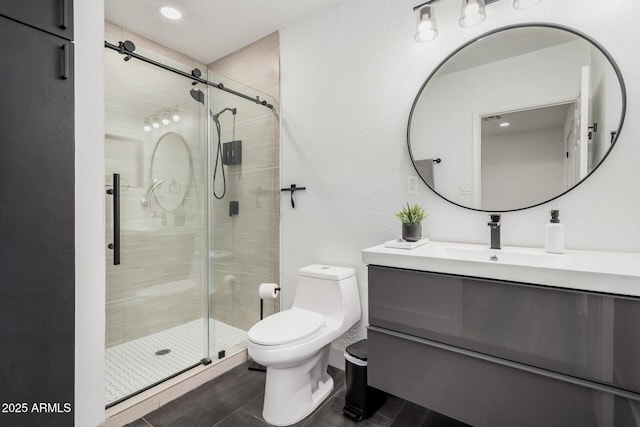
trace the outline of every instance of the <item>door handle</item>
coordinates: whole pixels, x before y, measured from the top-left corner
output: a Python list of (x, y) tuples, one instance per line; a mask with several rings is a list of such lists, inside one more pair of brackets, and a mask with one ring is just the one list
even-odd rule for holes
[(120, 174), (114, 172), (113, 177), (113, 183), (112, 188), (106, 191), (108, 194), (113, 196), (113, 242), (108, 245), (109, 249), (113, 250), (113, 265), (120, 265)]
[(61, 14), (60, 27), (62, 29), (67, 29), (68, 25), (69, 5), (69, 0), (61, 0), (61, 11), (60, 9)]
[(64, 43), (61, 48), (62, 56), (61, 63), (60, 78), (65, 79), (65, 80), (69, 78), (70, 55), (69, 51), (71, 46), (67, 43)]

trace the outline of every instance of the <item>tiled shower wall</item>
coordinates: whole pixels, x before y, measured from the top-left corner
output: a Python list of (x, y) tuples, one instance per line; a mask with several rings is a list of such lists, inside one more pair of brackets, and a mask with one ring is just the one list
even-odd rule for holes
[[(232, 218), (228, 216), (228, 204), (214, 200), (214, 217), (217, 218), (214, 233), (216, 242), (243, 242), (234, 259), (221, 257), (214, 261), (215, 282), (224, 284), (212, 300), (212, 314), (214, 318), (244, 329), (248, 328), (258, 320), (259, 302), (257, 291), (260, 283), (269, 282), (279, 283), (279, 193), (280, 136), (279, 132), (280, 98), (279, 34), (275, 32), (209, 65), (209, 70), (219, 75), (259, 90), (273, 99), (273, 112), (272, 143), (267, 134), (253, 134), (253, 140), (243, 141), (243, 162), (242, 169), (229, 168), (228, 182), (232, 197), (240, 198), (240, 215)], [(265, 316), (279, 310), (279, 301), (265, 301)], [(231, 271), (238, 271), (233, 286), (225, 286), (224, 277)], [(263, 120), (271, 119), (264, 111), (256, 110), (256, 118)], [(250, 125), (259, 131), (267, 127)], [(214, 106), (224, 107), (214, 99)], [(237, 116), (241, 116), (240, 105)]]

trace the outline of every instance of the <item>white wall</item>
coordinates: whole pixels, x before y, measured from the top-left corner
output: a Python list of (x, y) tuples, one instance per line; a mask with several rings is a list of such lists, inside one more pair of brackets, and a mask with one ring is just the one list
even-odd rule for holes
[[(582, 0), (544, 1), (530, 10), (513, 10), (510, 0), (487, 5), (487, 20), (478, 27), (464, 29), (457, 26), (458, 2), (440, 2), (436, 4), (440, 34), (432, 43), (418, 44), (413, 41), (415, 17), (411, 8), (418, 2), (378, 0), (346, 0), (332, 9), (281, 31), (282, 157), (282, 185), (306, 185), (308, 191), (299, 193), (295, 211), (282, 197), (281, 216), (283, 308), (291, 304), (296, 284), (296, 272), (299, 267), (314, 262), (352, 266), (357, 269), (364, 314), (362, 321), (342, 341), (351, 342), (364, 335), (367, 321), (367, 270), (361, 259), (361, 250), (399, 236), (400, 225), (393, 215), (405, 201), (422, 203), (430, 214), (424, 225), (424, 234), (434, 240), (488, 243), (487, 214), (460, 208), (443, 200), (421, 184), (420, 196), (405, 196), (406, 176), (415, 174), (406, 148), (406, 129), (409, 112), (416, 93), (426, 78), (446, 55), (471, 38), (504, 25), (528, 22), (549, 22), (569, 26), (588, 34), (600, 42), (616, 60), (626, 81), (629, 101), (627, 117), (636, 117), (640, 112), (640, 59), (637, 54), (640, 29), (634, 20), (640, 13), (640, 2), (635, 0), (587, 1)], [(552, 202), (527, 210), (503, 214), (502, 236), (504, 245), (544, 246), (544, 229), (550, 209), (559, 209), (566, 228), (566, 248), (623, 251), (640, 251), (640, 226), (637, 218), (640, 207), (640, 169), (636, 166), (640, 153), (640, 121), (627, 119), (617, 146), (597, 173), (568, 194)]]
[(90, 1), (76, 1), (74, 5), (75, 35), (75, 103), (76, 151), (75, 155), (76, 231), (75, 245), (76, 257), (76, 313), (75, 392), (74, 415), (76, 426), (98, 426), (104, 418), (104, 375), (105, 293), (104, 181), (104, 92), (103, 49), (104, 31), (103, 0)]

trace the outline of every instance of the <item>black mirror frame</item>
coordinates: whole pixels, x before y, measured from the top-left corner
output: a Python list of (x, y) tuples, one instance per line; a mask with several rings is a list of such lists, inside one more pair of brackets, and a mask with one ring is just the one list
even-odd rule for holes
[[(595, 40), (583, 33), (577, 30), (563, 25), (547, 23), (526, 23), (501, 27), (482, 34), (474, 38), (460, 46), (444, 58), (440, 63), (430, 74), (420, 88), (413, 102), (409, 116), (407, 130), (407, 145), (410, 158), (415, 170), (417, 174), (427, 186), (437, 195), (448, 202), (460, 207), (474, 211), (485, 212), (513, 212), (531, 208), (548, 203), (562, 196), (575, 188), (585, 181), (596, 171), (609, 155), (618, 141), (625, 120), (627, 103), (626, 88), (622, 74), (617, 64), (607, 50)], [(571, 187), (557, 195), (544, 201), (520, 208), (501, 210), (488, 210), (475, 208), (459, 204), (445, 197), (433, 188), (420, 174), (416, 166), (411, 148), (410, 134), (412, 119), (416, 105), (422, 93), (431, 79), (444, 65), (448, 61), (460, 51), (481, 39), (497, 33), (513, 29), (524, 28), (528, 27), (540, 27), (551, 28), (566, 31), (574, 34), (589, 42), (599, 50), (608, 60), (615, 72), (620, 85), (622, 102), (621, 115), (619, 125), (615, 136), (610, 147), (596, 166), (581, 180)]]

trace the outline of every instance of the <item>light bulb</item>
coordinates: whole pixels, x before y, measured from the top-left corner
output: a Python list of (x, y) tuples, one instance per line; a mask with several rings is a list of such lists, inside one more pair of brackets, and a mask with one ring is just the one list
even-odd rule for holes
[(169, 125), (170, 121), (168, 114), (167, 115), (166, 113), (162, 115), (162, 119), (161, 120), (162, 124), (166, 126)]
[(433, 23), (432, 25), (431, 21), (422, 21), (418, 26), (418, 32), (423, 33), (433, 31)]
[(158, 118), (154, 116), (152, 119), (152, 126), (154, 129), (158, 129), (160, 126), (160, 124)]
[(468, 15), (475, 15), (478, 13), (479, 9), (479, 7), (477, 3), (473, 2), (471, 3), (469, 3), (465, 8), (465, 14)]
[(146, 120), (145, 120), (143, 128), (145, 132), (150, 132), (151, 130), (151, 126), (148, 119)]
[(177, 108), (172, 111), (172, 119), (174, 122), (178, 122), (180, 121), (180, 117), (178, 109)]
[(484, 21), (486, 17), (484, 4), (484, 0), (462, 0), (462, 4), (459, 23), (460, 27), (471, 27), (479, 24)]

